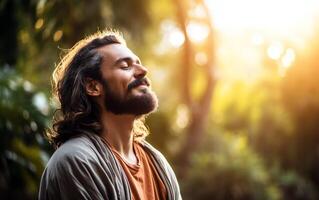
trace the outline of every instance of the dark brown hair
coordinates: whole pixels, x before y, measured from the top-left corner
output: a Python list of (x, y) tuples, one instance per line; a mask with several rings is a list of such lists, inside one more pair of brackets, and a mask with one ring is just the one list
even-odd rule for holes
[[(103, 58), (99, 53), (97, 49), (100, 47), (111, 44), (122, 44), (126, 45), (125, 41), (119, 33), (114, 31), (106, 31), (102, 32), (98, 32), (80, 41), (71, 48), (60, 61), (53, 73), (53, 94), (60, 104), (60, 108), (56, 109), (53, 119), (53, 128), (47, 132), (48, 139), (56, 147), (57, 147), (70, 138), (86, 132), (87, 133), (98, 134), (102, 131), (102, 126), (100, 122), (100, 109), (97, 103), (90, 98), (86, 93), (85, 88), (85, 82), (87, 78), (91, 78), (95, 80), (102, 81), (102, 77), (100, 67)], [(134, 126), (133, 130), (135, 138), (144, 138), (148, 133), (148, 131), (144, 124), (144, 118), (140, 118), (134, 122)]]

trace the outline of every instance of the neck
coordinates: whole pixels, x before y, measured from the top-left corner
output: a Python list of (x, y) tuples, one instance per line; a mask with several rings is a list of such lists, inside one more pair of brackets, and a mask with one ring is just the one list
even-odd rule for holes
[(134, 163), (136, 162), (136, 158), (134, 154), (133, 147), (133, 126), (135, 118), (135, 116), (131, 115), (116, 115), (112, 113), (108, 112), (102, 112), (101, 118), (101, 122), (103, 126), (103, 130), (101, 136), (108, 141), (109, 144), (125, 159), (130, 162)]

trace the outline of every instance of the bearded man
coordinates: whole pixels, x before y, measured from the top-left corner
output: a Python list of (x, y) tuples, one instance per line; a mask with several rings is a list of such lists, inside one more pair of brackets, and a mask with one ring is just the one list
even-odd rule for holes
[(61, 106), (55, 113), (53, 128), (48, 134), (48, 138), (57, 148), (48, 163), (42, 176), (39, 192), (39, 199), (104, 199), (115, 200), (140, 199), (144, 200), (163, 199), (176, 200), (181, 198), (178, 182), (172, 169), (162, 154), (144, 140), (148, 132), (143, 120), (146, 115), (156, 110), (158, 103), (157, 97), (151, 89), (149, 80), (146, 76), (147, 68), (143, 66), (140, 60), (127, 46), (120, 34), (116, 32), (99, 32), (80, 41), (63, 57), (53, 73), (53, 92)]

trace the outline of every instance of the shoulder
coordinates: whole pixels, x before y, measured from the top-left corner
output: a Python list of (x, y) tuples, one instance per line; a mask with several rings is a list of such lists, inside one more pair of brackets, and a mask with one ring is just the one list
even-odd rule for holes
[(107, 195), (113, 196), (117, 195), (115, 186), (116, 180), (112, 172), (113, 166), (108, 163), (105, 158), (105, 155), (108, 155), (105, 148), (100, 140), (98, 136), (82, 135), (81, 136), (68, 140), (56, 150), (50, 159), (42, 175), (39, 190), (39, 199), (108, 199)]
[(146, 141), (144, 140), (138, 143), (143, 147), (144, 151), (148, 153), (151, 157), (153, 161), (158, 167), (160, 169), (164, 171), (166, 172), (164, 173), (170, 174), (174, 173), (169, 163), (163, 154), (149, 143)]
[(66, 169), (72, 166), (72, 170), (75, 165), (84, 164), (88, 164), (97, 161), (97, 156), (94, 149), (96, 148), (89, 138), (84, 136), (78, 136), (67, 141), (63, 144), (54, 152), (47, 165), (46, 170), (50, 172), (51, 173), (57, 172), (57, 171), (61, 173), (61, 169)]
[(162, 153), (149, 143), (147, 141), (143, 140), (139, 142), (139, 144), (143, 149), (151, 154), (151, 155), (156, 157), (156, 158), (161, 160), (167, 162), (166, 158), (165, 157)]
[[(59, 147), (53, 154), (50, 159), (42, 175), (40, 184), (39, 193), (39, 199), (47, 199), (46, 196), (55, 197), (59, 200), (61, 198), (59, 190), (61, 191), (68, 187), (69, 188), (73, 186), (72, 179), (82, 180), (83, 173), (83, 169), (90, 165), (88, 160), (94, 160), (95, 155), (92, 150), (92, 146), (89, 140), (82, 136), (70, 139)], [(61, 189), (61, 184), (63, 186)]]

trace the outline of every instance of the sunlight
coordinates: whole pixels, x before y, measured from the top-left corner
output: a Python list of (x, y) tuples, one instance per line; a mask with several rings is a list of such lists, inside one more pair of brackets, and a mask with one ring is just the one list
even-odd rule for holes
[(234, 0), (205, 0), (211, 11), (216, 28), (224, 30), (226, 29), (241, 28), (239, 29), (247, 28), (268, 29), (280, 33), (287, 32), (287, 29), (292, 30), (297, 30), (302, 27), (308, 29), (299, 31), (308, 31), (312, 24), (314, 23), (312, 18), (318, 9), (319, 3), (315, 0), (240, 0), (242, 1)]
[(196, 52), (195, 58), (195, 62), (199, 65), (204, 65), (206, 64), (208, 59), (206, 54), (203, 52), (198, 52), (197, 54)]
[(284, 76), (288, 68), (291, 67), (295, 59), (295, 51), (305, 49), (307, 42), (314, 32), (314, 28), (318, 18), (319, 4), (319, 0), (223, 0), (205, 0), (206, 3), (211, 13), (214, 29), (219, 33), (218, 44), (219, 48), (217, 56), (220, 68), (220, 72), (225, 80), (237, 80), (252, 81), (252, 83), (260, 78), (265, 68), (265, 58), (274, 60), (278, 68), (278, 76)]
[(199, 43), (204, 41), (207, 37), (209, 33), (209, 31), (208, 27), (198, 23), (192, 22), (190, 22), (187, 26), (187, 32), (191, 41), (195, 43)]
[(295, 59), (295, 53), (293, 49), (289, 48), (288, 48), (285, 53), (283, 57), (282, 58), (281, 63), (284, 68), (286, 68), (290, 67), (290, 66), (293, 62)]
[(166, 20), (161, 23), (161, 31), (163, 35), (162, 37), (162, 41), (161, 41), (159, 46), (156, 51), (158, 54), (162, 54), (167, 51), (167, 47), (179, 48), (184, 42), (185, 39), (183, 34), (176, 24), (169, 20)]
[(185, 38), (184, 40), (184, 36), (180, 31), (176, 30), (173, 30), (169, 35), (169, 41), (172, 45), (173, 47), (177, 48), (181, 46), (184, 42)]
[(41, 18), (37, 20), (35, 24), (35, 29), (41, 29), (42, 28), (44, 23), (44, 19), (42, 18)]
[[(315, 0), (209, 0), (205, 1), (211, 13), (213, 26), (218, 37), (216, 37), (218, 46), (216, 51), (217, 63), (219, 67), (219, 74), (221, 74), (224, 80), (234, 81), (235, 80), (242, 80), (252, 83), (259, 80), (265, 71), (265, 58), (273, 60), (278, 70), (278, 75), (283, 76), (288, 68), (292, 66), (295, 59), (295, 52), (306, 48), (307, 40), (312, 37), (316, 21), (316, 17), (319, 17), (319, 1)], [(198, 20), (204, 17), (204, 12), (202, 6), (198, 6), (188, 12), (193, 19), (187, 22), (187, 33), (192, 43), (201, 45), (206, 41), (209, 34), (209, 28)], [(166, 52), (168, 48), (177, 49), (181, 47), (185, 41), (184, 35), (176, 24), (171, 21), (164, 21), (161, 25), (163, 38), (159, 46), (156, 50), (159, 54)], [(203, 65), (207, 62), (207, 55), (199, 52), (194, 57), (196, 64)]]
[(283, 77), (284, 75), (285, 77), (286, 71), (290, 66), (291, 68), (291, 66), (295, 60), (295, 51), (291, 48), (287, 48), (284, 53), (282, 57), (281, 58), (280, 62), (280, 66), (278, 70), (279, 75)]
[(275, 60), (279, 59), (282, 54), (284, 49), (282, 48), (284, 48), (282, 44), (279, 42), (274, 42), (271, 44), (270, 45), (267, 50), (267, 53), (269, 57), (270, 58), (274, 60)]
[(189, 112), (186, 106), (182, 104), (178, 106), (177, 109), (175, 125), (176, 125), (175, 129), (182, 129), (186, 127), (188, 125), (189, 121), (189, 115), (188, 111)]
[(264, 39), (262, 35), (260, 34), (254, 34), (251, 39), (251, 42), (255, 45), (260, 45), (264, 43)]
[(62, 30), (58, 30), (54, 33), (53, 38), (53, 40), (56, 42), (60, 40), (61, 39), (63, 35), (63, 31)]

